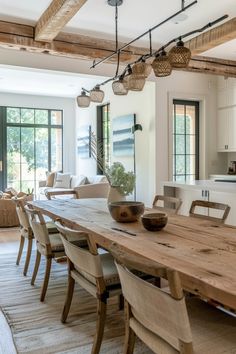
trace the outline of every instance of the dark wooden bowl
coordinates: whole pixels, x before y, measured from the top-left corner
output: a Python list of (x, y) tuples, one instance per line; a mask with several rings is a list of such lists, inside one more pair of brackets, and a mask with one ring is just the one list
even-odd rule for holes
[(126, 223), (130, 222), (134, 222), (138, 220), (140, 216), (144, 213), (144, 203), (140, 202), (132, 201), (121, 201), (117, 202), (112, 202), (108, 204), (109, 211), (113, 219), (117, 221), (118, 222)]
[(149, 213), (142, 215), (141, 220), (144, 227), (149, 231), (158, 231), (165, 227), (167, 223), (168, 219), (168, 216), (166, 215), (168, 214), (155, 212), (156, 213)]

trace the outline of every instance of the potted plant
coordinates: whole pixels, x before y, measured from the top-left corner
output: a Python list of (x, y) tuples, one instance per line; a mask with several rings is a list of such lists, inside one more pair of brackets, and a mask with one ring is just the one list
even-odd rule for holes
[(126, 172), (124, 167), (122, 163), (118, 162), (114, 162), (110, 167), (106, 167), (105, 172), (105, 174), (107, 178), (110, 185), (110, 191), (108, 197), (108, 202), (113, 201), (125, 200), (125, 197), (133, 192), (135, 185), (135, 177), (134, 173), (130, 171)]

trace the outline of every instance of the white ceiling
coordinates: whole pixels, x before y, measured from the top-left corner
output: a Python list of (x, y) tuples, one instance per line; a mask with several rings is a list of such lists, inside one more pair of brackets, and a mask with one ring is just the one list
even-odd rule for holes
[(6, 92), (26, 94), (51, 96), (62, 97), (76, 97), (80, 92), (81, 88), (92, 89), (96, 84), (105, 78), (98, 77), (91, 78), (76, 74), (56, 72), (47, 70), (40, 70), (16, 67), (8, 67), (0, 65), (0, 92)]
[[(123, 5), (119, 7), (119, 34), (121, 39), (132, 39), (181, 9), (181, 0), (123, 0)], [(198, 0), (198, 3), (185, 12), (189, 17), (183, 22), (176, 24), (170, 21), (153, 32), (153, 42), (157, 44), (162, 44), (174, 37), (200, 27), (211, 21), (227, 13), (231, 18), (236, 16), (236, 0)], [(78, 33), (91, 34), (97, 37), (114, 38), (114, 7), (108, 6), (106, 0), (88, 0), (80, 10), (66, 26), (64, 31), (70, 31)], [(50, 4), (51, 0), (42, 0), (38, 1), (26, 0), (22, 1), (16, 0), (0, 0), (0, 20), (9, 20), (29, 24), (35, 24), (43, 12)], [(148, 37), (136, 44), (142, 45), (148, 42)], [(191, 4), (192, 0), (186, 0), (185, 5)]]

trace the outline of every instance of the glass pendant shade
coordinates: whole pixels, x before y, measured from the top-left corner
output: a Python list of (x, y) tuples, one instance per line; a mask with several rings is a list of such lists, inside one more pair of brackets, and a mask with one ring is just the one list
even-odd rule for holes
[(156, 57), (153, 62), (152, 65), (153, 70), (156, 77), (165, 77), (170, 75), (172, 71), (172, 65), (171, 65), (168, 57), (165, 51), (162, 51), (161, 54)]
[(86, 92), (84, 91), (82, 91), (81, 96), (80, 94), (77, 98), (77, 103), (79, 107), (84, 108), (88, 107), (90, 104), (90, 96), (86, 95)]
[(152, 69), (151, 65), (145, 62), (144, 60), (133, 65), (132, 70), (133, 75), (144, 75), (146, 79), (150, 74)]
[(143, 75), (132, 74), (129, 76), (128, 83), (128, 89), (132, 91), (142, 91), (144, 87), (145, 83), (145, 76)]
[(92, 102), (102, 103), (101, 102), (103, 101), (104, 97), (104, 90), (103, 92), (100, 88), (100, 86), (96, 85), (98, 86), (94, 86), (96, 87), (90, 91), (90, 98)]
[(187, 67), (191, 58), (191, 52), (188, 48), (184, 47), (184, 43), (181, 41), (179, 41), (176, 46), (172, 48), (169, 52), (169, 59), (172, 66), (172, 67), (177, 68), (183, 68)]
[(119, 79), (119, 80), (114, 81), (112, 84), (113, 93), (116, 95), (127, 95), (128, 93), (127, 85), (125, 84), (124, 80)]

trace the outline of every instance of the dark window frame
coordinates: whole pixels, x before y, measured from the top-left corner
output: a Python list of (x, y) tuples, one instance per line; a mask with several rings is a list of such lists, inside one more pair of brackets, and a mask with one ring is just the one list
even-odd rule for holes
[[(195, 175), (194, 179), (198, 181), (200, 173), (199, 168), (199, 162), (200, 158), (199, 154), (200, 150), (199, 151), (200, 135), (200, 116), (199, 112), (200, 108), (200, 104), (199, 101), (188, 100), (178, 99), (174, 99), (173, 102), (174, 114), (172, 120), (173, 118), (173, 126), (172, 139), (174, 145), (173, 148), (173, 157), (174, 161), (172, 159), (172, 167), (174, 162), (174, 166), (172, 176), (173, 180), (175, 181), (178, 176), (184, 177), (186, 183), (188, 176), (192, 176), (194, 174), (187, 174), (186, 171), (186, 164), (187, 156), (191, 156), (194, 155), (195, 157)], [(185, 120), (185, 130), (184, 134), (177, 134), (176, 131), (176, 120), (174, 119), (176, 116), (176, 105), (183, 105), (184, 107), (184, 116), (186, 117), (186, 106), (190, 106), (195, 108), (195, 135), (195, 149), (195, 154), (187, 154), (186, 151), (186, 137), (191, 134), (186, 134), (186, 118)], [(185, 153), (183, 154), (176, 154), (176, 139), (177, 135), (184, 135), (185, 139)], [(185, 173), (183, 174), (177, 174), (176, 167), (176, 156), (185, 156)]]
[[(0, 143), (0, 160), (2, 160), (2, 176), (0, 185), (1, 189), (5, 189), (7, 186), (7, 127), (32, 128), (36, 129), (39, 128), (44, 128), (48, 129), (48, 171), (51, 171), (51, 163), (52, 165), (51, 156), (51, 129), (61, 129), (62, 159), (62, 172), (64, 163), (63, 158), (63, 151), (64, 147), (63, 142), (64, 141), (63, 136), (63, 125), (64, 113), (62, 109), (54, 108), (56, 109), (41, 108), (20, 106), (14, 106), (10, 105), (8, 106), (0, 106), (0, 135), (2, 143)], [(31, 123), (27, 123), (7, 122), (7, 108), (19, 109), (21, 114), (21, 110), (25, 109), (34, 110), (34, 120), (35, 118), (35, 111), (41, 110), (43, 111), (47, 111), (48, 115), (48, 124)], [(51, 124), (52, 112), (61, 112), (61, 124)], [(36, 152), (34, 147), (34, 161)], [(35, 140), (34, 145), (35, 147)]]
[[(103, 170), (97, 165), (97, 174), (104, 174), (105, 164), (105, 158), (106, 156), (104, 147), (105, 143), (104, 125), (105, 117), (104, 112), (105, 106), (109, 114), (106, 115), (107, 121), (107, 128), (108, 130), (106, 135), (110, 138), (111, 127), (110, 110), (110, 104), (109, 102), (102, 105), (97, 106), (97, 139), (101, 153), (103, 157)], [(110, 146), (109, 151), (107, 151), (108, 157), (109, 155), (108, 161), (111, 157), (111, 142), (109, 139), (109, 142), (105, 145)]]

